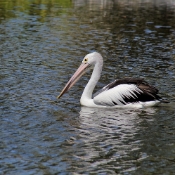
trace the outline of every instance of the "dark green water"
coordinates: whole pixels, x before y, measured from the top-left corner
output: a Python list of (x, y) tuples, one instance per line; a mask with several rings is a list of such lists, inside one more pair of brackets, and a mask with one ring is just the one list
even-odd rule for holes
[[(72, 0), (40, 0), (0, 0), (0, 7), (0, 127), (0, 175), (40, 175), (59, 174), (63, 175), (72, 174), (98, 174), (102, 175), (115, 174), (130, 175), (143, 174), (172, 175), (175, 170), (175, 1), (171, 0), (166, 1), (136, 0), (131, 1), (109, 0), (94, 1)], [(85, 76), (67, 93), (59, 100), (55, 99), (70, 77), (79, 66), (83, 57), (88, 53), (93, 51), (99, 51), (104, 56), (104, 66), (102, 76), (97, 88), (97, 90), (117, 78), (129, 77), (142, 77), (152, 84), (159, 88), (161, 96), (170, 100), (171, 103), (158, 107), (143, 109), (119, 109), (109, 110), (80, 107), (79, 100), (84, 87), (90, 76)]]

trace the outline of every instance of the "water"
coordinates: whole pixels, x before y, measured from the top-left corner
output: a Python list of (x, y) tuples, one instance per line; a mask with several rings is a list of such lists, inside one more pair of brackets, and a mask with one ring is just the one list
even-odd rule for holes
[[(126, 175), (139, 174), (163, 174), (168, 175), (174, 173), (175, 165), (175, 111), (174, 107), (175, 95), (175, 1), (171, 0), (165, 1), (104, 1), (86, 1), (76, 0), (72, 1), (66, 0), (38, 1), (34, 0), (30, 1), (5, 1), (0, 1), (0, 92), (0, 114), (1, 119), (0, 130), (0, 174), (17, 175), (76, 174), (122, 174)], [(101, 79), (96, 90), (116, 79), (129, 76), (145, 78), (148, 82), (159, 88), (161, 96), (170, 100), (171, 103), (159, 107), (143, 109), (119, 109), (109, 110), (80, 107), (79, 101), (82, 91), (90, 76), (85, 76), (67, 93), (58, 101), (56, 97), (79, 65), (84, 55), (93, 51), (99, 51), (104, 56), (104, 67)]]

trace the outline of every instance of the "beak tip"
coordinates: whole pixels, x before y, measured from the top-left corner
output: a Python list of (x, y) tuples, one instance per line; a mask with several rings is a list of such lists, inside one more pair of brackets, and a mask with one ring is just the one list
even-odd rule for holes
[(60, 95), (56, 97), (58, 98), (56, 99), (58, 99), (62, 96)]

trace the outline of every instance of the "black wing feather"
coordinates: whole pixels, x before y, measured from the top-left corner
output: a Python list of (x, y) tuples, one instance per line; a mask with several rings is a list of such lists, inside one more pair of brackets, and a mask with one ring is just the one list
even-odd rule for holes
[[(116, 80), (113, 82), (109, 84), (103, 88), (94, 95), (94, 97), (103, 92), (104, 91), (111, 89), (119, 85), (124, 84), (133, 84), (137, 86), (141, 91), (141, 92), (134, 91), (133, 94), (134, 95), (129, 97), (127, 96), (123, 96), (123, 101), (124, 99), (125, 104), (130, 103), (137, 102), (142, 101), (140, 102), (145, 102), (150, 101), (159, 100), (161, 99), (158, 94), (158, 89), (157, 89), (153, 86), (149, 85), (144, 79), (140, 78), (123, 78), (125, 79), (120, 79)], [(114, 105), (116, 105), (115, 102)]]

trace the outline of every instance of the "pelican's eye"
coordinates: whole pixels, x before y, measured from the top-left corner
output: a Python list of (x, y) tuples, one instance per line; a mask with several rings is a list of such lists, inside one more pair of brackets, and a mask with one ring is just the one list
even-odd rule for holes
[(84, 63), (87, 63), (88, 62), (88, 58), (85, 58), (84, 61)]

